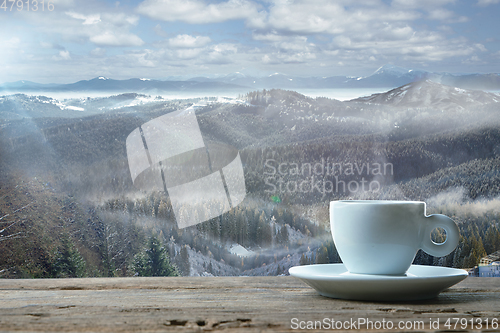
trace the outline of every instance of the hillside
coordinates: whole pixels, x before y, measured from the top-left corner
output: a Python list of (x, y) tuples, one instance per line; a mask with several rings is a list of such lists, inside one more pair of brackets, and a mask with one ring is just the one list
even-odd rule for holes
[(352, 100), (354, 102), (372, 103), (400, 107), (416, 108), (431, 107), (435, 109), (454, 110), (464, 110), (471, 107), (481, 105), (500, 102), (500, 96), (496, 94), (475, 90), (467, 90), (440, 84), (429, 80), (419, 81), (407, 84), (384, 93), (377, 94)]
[[(77, 250), (86, 262), (85, 275), (93, 276), (103, 268), (100, 248), (103, 229), (103, 225), (93, 212), (93, 208), (78, 202), (72, 197), (58, 191), (52, 187), (52, 183), (38, 178), (16, 177), (11, 174), (8, 179), (2, 173), (0, 193), (0, 214), (2, 226), (9, 228), (0, 234), (0, 271), (2, 277), (16, 277), (20, 278), (39, 277), (57, 277), (56, 264), (58, 253), (62, 250), (64, 241), (68, 238), (72, 248)], [(4, 240), (1, 236), (10, 238)]]

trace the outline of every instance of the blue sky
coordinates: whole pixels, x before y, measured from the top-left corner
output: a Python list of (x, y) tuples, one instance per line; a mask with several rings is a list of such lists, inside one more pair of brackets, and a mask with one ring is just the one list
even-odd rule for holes
[(7, 1), (7, 8), (0, 8), (0, 83), (24, 80), (46, 83), (66, 83), (101, 76), (122, 79), (133, 77), (164, 79), (227, 74), (235, 72), (259, 76), (276, 72), (300, 76), (369, 75), (379, 67), (388, 63), (408, 68), (439, 72), (466, 73), (499, 73), (500, 43), (498, 35), (500, 28), (500, 0), (336, 0), (332, 1), (266, 0), (181, 0), (107, 1), (53, 0), (53, 11), (28, 11), (24, 0), (23, 10), (17, 10), (17, 4), (10, 10), (11, 2)]

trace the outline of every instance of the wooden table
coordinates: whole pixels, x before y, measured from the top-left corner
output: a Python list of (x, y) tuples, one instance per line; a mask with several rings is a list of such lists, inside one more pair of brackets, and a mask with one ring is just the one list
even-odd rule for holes
[[(500, 278), (468, 278), (430, 301), (387, 303), (336, 300), (320, 296), (312, 289), (297, 279), (290, 277), (241, 277), (189, 278), (183, 277), (167, 278), (101, 278), (18, 280), (0, 279), (0, 331), (116, 332), (203, 331), (240, 331), (257, 332), (265, 330), (274, 331), (297, 331), (297, 328), (311, 326), (316, 321), (316, 327), (326, 329), (328, 325), (340, 325), (349, 330), (375, 330), (384, 323), (386, 329), (391, 321), (395, 332), (401, 323), (409, 328), (405, 331), (436, 331), (454, 327), (457, 318), (461, 318), (455, 329), (461, 329), (461, 322), (466, 321), (468, 331), (486, 331), (486, 322), (490, 331), (500, 331), (500, 327), (493, 329), (494, 321), (500, 321)], [(449, 318), (451, 327), (444, 326)], [(422, 321), (425, 326), (418, 328)]]

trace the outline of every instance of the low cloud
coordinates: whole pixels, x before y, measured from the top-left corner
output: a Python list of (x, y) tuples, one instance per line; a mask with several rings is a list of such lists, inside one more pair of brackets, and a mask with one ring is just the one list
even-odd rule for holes
[(101, 21), (100, 16), (99, 14), (87, 15), (85, 15), (73, 12), (66, 12), (67, 15), (75, 19), (81, 20), (84, 22), (81, 24), (86, 25), (90, 25), (99, 23)]
[(63, 36), (66, 35), (73, 39), (76, 37), (82, 38), (86, 38), (91, 42), (99, 46), (140, 46), (145, 43), (140, 37), (130, 32), (130, 28), (138, 24), (139, 20), (138, 16), (120, 13), (85, 14), (74, 11), (69, 11), (64, 13), (70, 18), (69, 21), (60, 17), (53, 22), (53, 28), (48, 28), (51, 30), (62, 26), (66, 26), (60, 32)]
[(427, 9), (429, 8), (440, 7), (445, 5), (452, 4), (456, 2), (456, 0), (393, 0), (392, 5), (397, 7), (420, 8)]
[[(50, 0), (50, 3), (54, 6), (54, 10), (60, 9), (63, 8), (67, 8), (74, 7), (75, 5), (75, 1), (73, 0)], [(39, 6), (42, 6), (41, 1), (39, 1)], [(48, 1), (47, 2), (46, 0), (45, 5), (48, 6)]]
[(65, 50), (66, 49), (62, 46), (56, 43), (42, 42), (44, 41), (40, 42), (40, 46), (43, 48), (48, 49)]
[(99, 48), (96, 48), (91, 51), (90, 50), (90, 55), (96, 57), (102, 57), (106, 54), (106, 50), (98, 47)]
[(454, 215), (463, 216), (468, 216), (466, 215), (477, 217), (482, 216), (488, 213), (496, 212), (500, 211), (500, 197), (489, 199), (482, 199), (470, 200), (466, 194), (467, 191), (461, 187), (459, 188), (452, 188), (438, 194), (426, 200), (427, 203), (430, 208), (438, 208), (442, 213), (450, 216)]
[(53, 59), (57, 61), (62, 60), (71, 60), (71, 56), (69, 52), (70, 51), (65, 50), (61, 50), (57, 56), (53, 56)]
[(483, 7), (496, 4), (500, 3), (500, 0), (478, 0), (478, 5)]
[(196, 37), (185, 34), (182, 34), (168, 40), (168, 43), (170, 47), (177, 48), (196, 48), (203, 47), (210, 43), (211, 41), (212, 40), (208, 37), (204, 36), (196, 36)]
[(116, 33), (112, 31), (106, 31), (102, 33), (94, 36), (92, 36), (88, 39), (96, 45), (107, 46), (140, 46), (145, 43), (137, 36), (133, 34), (124, 34)]
[(243, 19), (248, 19), (257, 13), (257, 6), (254, 2), (243, 0), (231, 0), (223, 2), (208, 4), (203, 1), (197, 0), (146, 0), (139, 4), (136, 12), (154, 19), (165, 21), (180, 21), (195, 24), (217, 23), (230, 20)]

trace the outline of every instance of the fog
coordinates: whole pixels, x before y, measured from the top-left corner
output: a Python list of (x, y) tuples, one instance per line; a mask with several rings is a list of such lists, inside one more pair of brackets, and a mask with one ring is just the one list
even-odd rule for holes
[(500, 197), (488, 198), (481, 198), (474, 200), (472, 200), (466, 196), (466, 189), (462, 187), (451, 188), (432, 197), (426, 200), (428, 207), (432, 210), (438, 210), (445, 214), (449, 215), (478, 217), (484, 216), (486, 214), (500, 214)]
[(299, 88), (293, 90), (298, 92), (306, 96), (314, 98), (319, 97), (324, 97), (344, 101), (350, 100), (364, 96), (369, 96), (378, 93), (382, 93), (393, 88), (393, 87), (386, 88), (382, 88), (344, 88), (322, 89), (303, 89)]

